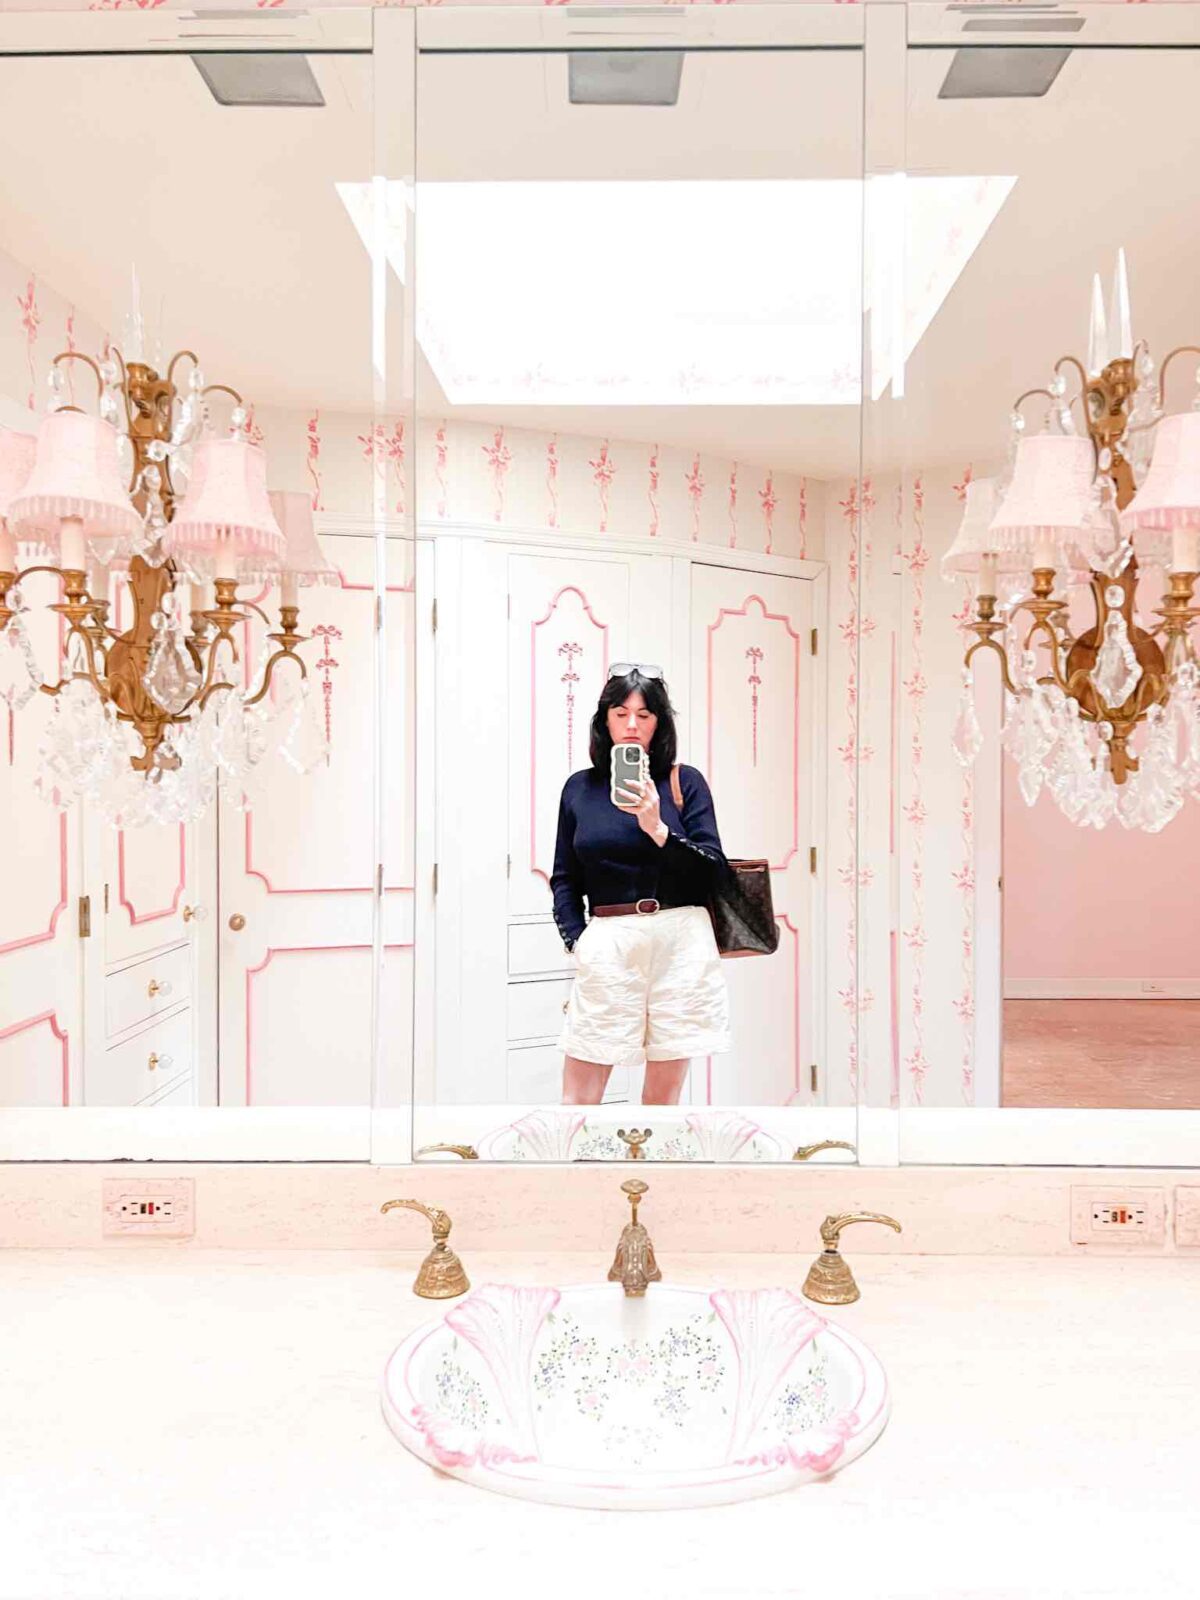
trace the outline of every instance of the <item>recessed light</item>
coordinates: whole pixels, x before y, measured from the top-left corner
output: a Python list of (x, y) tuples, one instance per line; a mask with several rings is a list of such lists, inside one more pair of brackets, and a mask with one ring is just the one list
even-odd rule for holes
[(215, 52), (192, 55), (192, 59), (217, 103), (223, 106), (250, 107), (322, 107), (325, 101), (307, 57), (301, 53), (283, 52)]
[(1033, 46), (971, 46), (956, 50), (938, 94), (939, 99), (988, 99), (1041, 97), (1047, 93), (1071, 53), (1069, 48)]
[(671, 50), (571, 51), (568, 56), (569, 100), (574, 105), (672, 106), (678, 103), (684, 52)]

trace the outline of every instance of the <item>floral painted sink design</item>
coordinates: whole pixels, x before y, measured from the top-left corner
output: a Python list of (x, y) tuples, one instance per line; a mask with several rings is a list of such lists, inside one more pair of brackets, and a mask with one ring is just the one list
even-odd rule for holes
[[(788, 1155), (779, 1140), (757, 1123), (734, 1111), (704, 1109), (683, 1114), (666, 1112), (661, 1108), (648, 1108), (643, 1119), (638, 1108), (625, 1108), (619, 1126), (651, 1122), (653, 1135), (642, 1145), (646, 1159), (690, 1161), (780, 1161)], [(539, 1109), (485, 1135), (477, 1146), (480, 1160), (592, 1161), (629, 1159), (629, 1146), (617, 1136), (618, 1120), (609, 1113), (607, 1117), (566, 1109)]]
[(820, 1317), (789, 1289), (716, 1290), (654, 1285), (644, 1299), (627, 1299), (617, 1283), (561, 1289), (485, 1284), (409, 1337), (394, 1352), (384, 1373), (383, 1410), (390, 1427), (404, 1445), (427, 1463), (471, 1483), (514, 1496), (571, 1506), (641, 1509), (712, 1505), (769, 1494), (830, 1474), (861, 1455), (881, 1433), (888, 1417), (888, 1387), (880, 1362), (862, 1342)]

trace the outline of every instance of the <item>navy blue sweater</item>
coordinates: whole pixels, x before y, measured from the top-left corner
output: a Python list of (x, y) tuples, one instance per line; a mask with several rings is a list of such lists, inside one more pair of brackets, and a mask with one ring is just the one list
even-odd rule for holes
[(675, 807), (669, 779), (657, 781), (661, 818), (670, 832), (662, 847), (640, 828), (635, 816), (612, 805), (608, 779), (589, 769), (574, 773), (565, 784), (561, 799), (552, 886), (555, 922), (569, 951), (587, 925), (584, 906), (632, 903), (642, 898), (655, 898), (667, 906), (705, 905), (714, 880), (725, 866), (710, 790), (702, 774), (693, 767), (678, 767), (684, 810)]

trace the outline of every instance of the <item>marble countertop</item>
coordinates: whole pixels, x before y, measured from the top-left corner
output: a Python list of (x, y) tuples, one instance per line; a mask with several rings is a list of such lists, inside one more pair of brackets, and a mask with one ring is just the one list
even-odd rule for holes
[[(569, 1596), (571, 1600), (728, 1600), (818, 1594), (861, 1600), (1180, 1600), (1200, 1593), (1195, 1511), (1200, 1472), (1200, 1386), (1197, 1382), (1200, 1260), (853, 1257), (864, 1299), (831, 1315), (873, 1345), (891, 1376), (891, 1424), (871, 1452), (832, 1479), (780, 1496), (699, 1512), (611, 1513), (553, 1508), (491, 1495), (431, 1471), (396, 1444), (378, 1412), (378, 1376), (393, 1345), (437, 1309), (409, 1292), (418, 1253), (208, 1251), (140, 1247), (113, 1251), (0, 1251), (3, 1362), (0, 1366), (0, 1597), (4, 1600), (358, 1600), (376, 1596)], [(799, 1286), (808, 1259), (775, 1255), (663, 1260), (669, 1282)], [(472, 1281), (570, 1282), (602, 1280), (609, 1256), (468, 1255)]]

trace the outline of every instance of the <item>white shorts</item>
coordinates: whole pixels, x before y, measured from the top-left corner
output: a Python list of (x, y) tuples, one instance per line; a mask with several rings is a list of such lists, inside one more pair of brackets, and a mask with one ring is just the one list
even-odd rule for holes
[(629, 1066), (643, 1062), (692, 1058), (727, 1052), (731, 1047), (726, 983), (708, 912), (703, 907), (677, 907), (642, 916), (635, 914), (592, 919), (574, 947), (576, 973), (559, 1048), (577, 1059), (604, 1065)]

